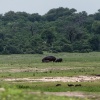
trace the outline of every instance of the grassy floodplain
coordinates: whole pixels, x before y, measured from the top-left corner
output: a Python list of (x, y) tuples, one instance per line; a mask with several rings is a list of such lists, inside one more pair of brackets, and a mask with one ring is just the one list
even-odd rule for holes
[[(70, 77), (83, 75), (86, 76), (91, 76), (100, 75), (100, 53), (98, 52), (92, 52), (88, 53), (53, 53), (35, 54), (25, 54), (7, 55), (0, 55), (0, 87), (6, 89), (4, 92), (0, 93), (0, 94), (3, 98), (7, 97), (9, 93), (11, 94), (12, 98), (6, 100), (16, 100), (22, 95), (24, 96), (27, 91), (31, 91), (32, 92), (37, 91), (41, 91), (42, 93), (46, 91), (47, 92), (60, 92), (75, 91), (79, 91), (89, 93), (91, 92), (96, 94), (100, 94), (100, 80), (96, 81), (88, 82), (78, 82), (83, 86), (75, 88), (77, 87), (75, 87), (71, 88), (66, 85), (69, 84), (77, 84), (77, 82), (33, 82), (23, 81), (7, 82), (3, 81), (3, 79), (8, 78), (25, 78), (29, 77), (32, 78), (51, 77), (63, 77), (68, 76)], [(43, 57), (48, 56), (48, 55), (52, 55), (56, 57), (57, 58), (62, 58), (63, 60), (63, 62), (59, 63), (52, 63), (54, 62), (46, 63), (42, 63), (41, 61)], [(46, 97), (47, 99), (48, 100), (55, 100), (59, 97), (56, 96), (47, 96), (43, 95), (45, 96), (41, 96), (41, 100), (44, 100)], [(64, 97), (60, 97), (61, 98), (57, 100), (78, 100), (77, 98)], [(25, 98), (27, 99), (28, 97), (30, 98), (33, 96), (30, 94), (28, 95), (30, 96), (24, 97), (19, 100), (25, 100)], [(56, 87), (56, 84), (59, 83), (62, 85), (60, 87)], [(41, 95), (37, 96), (36, 95), (36, 99), (34, 98), (33, 100), (38, 100), (38, 97)], [(93, 98), (93, 100), (96, 98), (98, 99), (100, 97), (96, 96), (98, 97)], [(9, 89), (13, 91), (12, 93), (10, 93)], [(14, 92), (14, 91), (15, 90), (17, 92)], [(13, 98), (16, 97), (17, 99)], [(82, 99), (83, 98), (80, 99), (79, 100), (82, 100)], [(13, 92), (16, 93), (14, 94), (13, 93)], [(14, 96), (15, 94), (17, 95), (15, 96)]]
[[(87, 75), (100, 74), (100, 53), (98, 52), (93, 52), (89, 53), (63, 53), (51, 54), (45, 53), (44, 55), (32, 54), (34, 55), (30, 54), (14, 55), (0, 55), (0, 68), (1, 74), (0, 72), (0, 77), (34, 77), (51, 76), (68, 76), (83, 75)], [(63, 62), (61, 63), (52, 63), (54, 62), (46, 63), (42, 63), (41, 60), (44, 57), (48, 55), (52, 55), (58, 58), (63, 58)], [(25, 68), (28, 69), (34, 68), (38, 70), (36, 70), (30, 71), (31, 70), (26, 70), (21, 72), (17, 72), (16, 70), (25, 69)], [(10, 69), (15, 69), (14, 71), (10, 72), (9, 73)], [(43, 69), (46, 71), (42, 71), (44, 72), (39, 71), (39, 69)], [(49, 70), (45, 70), (45, 69), (49, 68)], [(65, 69), (67, 70), (62, 70)]]

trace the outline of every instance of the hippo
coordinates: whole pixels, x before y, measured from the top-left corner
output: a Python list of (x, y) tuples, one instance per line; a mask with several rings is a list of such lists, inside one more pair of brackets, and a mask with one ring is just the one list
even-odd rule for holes
[(54, 61), (56, 62), (62, 62), (63, 61), (62, 58), (59, 58)]
[(43, 58), (42, 61), (43, 62), (55, 62), (56, 58), (57, 57), (51, 56), (47, 56)]
[(72, 84), (68, 84), (69, 87), (75, 86)]
[(56, 84), (56, 86), (61, 86), (61, 84)]
[(76, 84), (75, 87), (79, 86), (83, 86), (80, 84)]

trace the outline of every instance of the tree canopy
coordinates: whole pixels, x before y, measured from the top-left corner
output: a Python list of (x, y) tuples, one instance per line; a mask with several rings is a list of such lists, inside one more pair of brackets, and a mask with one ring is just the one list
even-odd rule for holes
[(42, 54), (44, 52), (42, 51), (55, 52), (85, 52), (96, 51), (100, 51), (100, 9), (94, 14), (92, 14), (88, 15), (87, 12), (83, 11), (78, 13), (76, 9), (72, 8), (72, 9), (60, 7), (58, 8), (49, 10), (45, 15), (42, 15), (42, 16), (37, 13), (30, 14), (25, 12), (18, 12), (10, 11), (4, 14), (5, 15), (0, 14), (0, 54), (26, 54), (24, 53), (31, 54), (38, 53)]

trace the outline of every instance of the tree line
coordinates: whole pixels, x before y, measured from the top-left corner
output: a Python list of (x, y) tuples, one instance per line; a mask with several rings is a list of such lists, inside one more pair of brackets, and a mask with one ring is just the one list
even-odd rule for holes
[(54, 8), (50, 10), (45, 14), (44, 15), (40, 15), (37, 13), (30, 14), (25, 12), (18, 12), (10, 11), (4, 14), (5, 15), (0, 14), (0, 54), (33, 54), (37, 53), (42, 54), (43, 52), (44, 51), (57, 53), (58, 52), (83, 52), (100, 51), (100, 8), (96, 13), (92, 14), (87, 14), (87, 11), (77, 12), (77, 10), (73, 8), (72, 9), (60, 7), (58, 8)]

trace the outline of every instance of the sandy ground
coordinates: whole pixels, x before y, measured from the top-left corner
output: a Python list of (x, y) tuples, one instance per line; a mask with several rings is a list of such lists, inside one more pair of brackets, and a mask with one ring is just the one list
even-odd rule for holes
[[(0, 80), (10, 82), (60, 82), (58, 81), (63, 82), (91, 82), (96, 80), (100, 80), (100, 76), (75, 76), (73, 77), (48, 77), (34, 78), (30, 77), (24, 78), (1, 78)], [(14, 68), (9, 68), (9, 70), (5, 68), (3, 70), (1, 67), (0, 71), (1, 73), (5, 72), (9, 72), (13, 73), (17, 72), (15, 73), (20, 72), (44, 72), (52, 70), (66, 70), (75, 69), (73, 68), (46, 68), (42, 69), (34, 68), (16, 68), (18, 69)], [(89, 98), (93, 98), (97, 97), (97, 95), (87, 94), (86, 94), (82, 92), (43, 92), (43, 94), (50, 95), (64, 96), (68, 96), (73, 97), (74, 95), (74, 97)], [(36, 94), (41, 94), (41, 92), (31, 92), (29, 93)], [(0, 88), (0, 91), (5, 91), (5, 90), (4, 88)], [(78, 67), (77, 69), (79, 69)]]
[(98, 76), (76, 76), (72, 77), (49, 77), (35, 78), (30, 77), (32, 78), (28, 77), (29, 78), (3, 78), (2, 81), (16, 82), (26, 82), (24, 81), (31, 82), (55, 82), (59, 81), (64, 82), (84, 82), (88, 81), (88, 82), (96, 80), (100, 80), (100, 77)]
[[(69, 90), (68, 92), (43, 92), (43, 93), (40, 92), (29, 92), (29, 94), (40, 94), (41, 95), (41, 94), (45, 94), (45, 95), (68, 96), (68, 97), (79, 97), (79, 98), (95, 98), (93, 100), (100, 100), (98, 99), (99, 97), (97, 94), (93, 94), (93, 93), (84, 93), (84, 92), (70, 92)], [(96, 98), (96, 99), (95, 99)]]
[[(28, 77), (29, 78), (1, 78), (0, 80), (7, 81), (18, 82), (19, 81), (24, 82), (22, 81), (35, 82), (54, 82), (58, 81), (65, 82), (82, 82), (89, 81), (100, 80), (100, 76), (76, 76), (72, 77), (49, 77), (35, 78), (30, 77), (32, 78)], [(75, 68), (70, 68), (66, 67), (68, 68), (40, 68), (42, 69), (38, 68), (8, 68), (10, 69), (5, 68), (1, 68), (0, 71), (1, 73), (6, 72), (14, 73), (21, 72), (45, 72), (49, 71), (53, 70), (51, 71), (56, 70), (68, 70), (73, 69)], [(74, 69), (78, 69), (80, 68), (76, 68)]]

